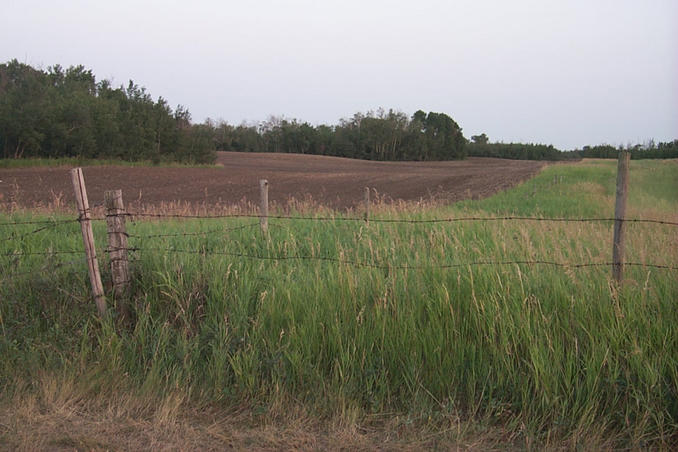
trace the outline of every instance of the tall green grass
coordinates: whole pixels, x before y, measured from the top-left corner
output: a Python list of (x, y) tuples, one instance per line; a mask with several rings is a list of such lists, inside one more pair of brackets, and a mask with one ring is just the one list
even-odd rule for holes
[[(0, 380), (5, 392), (45, 371), (81, 377), (84, 391), (95, 394), (114, 388), (152, 396), (170, 390), (183, 390), (197, 401), (229, 405), (245, 400), (266, 410), (298, 403), (322, 417), (364, 417), (371, 414), (396, 413), (404, 420), (444, 431), (460, 417), (478, 425), (496, 425), (545, 445), (555, 437), (575, 445), (589, 437), (611, 438), (615, 445), (672, 447), (678, 439), (678, 279), (675, 271), (640, 267), (627, 267), (622, 288), (613, 284), (608, 266), (577, 269), (525, 264), (441, 266), (486, 261), (545, 260), (567, 263), (608, 262), (611, 255), (612, 223), (568, 223), (500, 221), (416, 224), (346, 222), (338, 213), (333, 221), (271, 220), (269, 237), (263, 236), (255, 225), (234, 231), (229, 228), (251, 225), (252, 219), (133, 222), (128, 225), (132, 260), (134, 321), (125, 325), (116, 317), (99, 323), (89, 292), (85, 262), (59, 265), (81, 257), (57, 252), (81, 249), (78, 224), (61, 224), (22, 239), (0, 241), (0, 254), (53, 250), (56, 254), (0, 258), (3, 281), (0, 291)], [(552, 165), (523, 185), (481, 201), (466, 201), (450, 207), (398, 209), (388, 206), (374, 208), (374, 217), (416, 219), (505, 214), (570, 217), (613, 217), (615, 163), (594, 161), (570, 165)], [(676, 220), (678, 167), (675, 161), (631, 162), (630, 212), (635, 217)], [(676, 226), (628, 224), (628, 261), (678, 266)], [(94, 224), (99, 249), (105, 248), (105, 225)], [(35, 229), (34, 224), (13, 229), (18, 235)], [(380, 268), (355, 267), (356, 262), (378, 264)], [(221, 227), (225, 232), (191, 235)], [(340, 258), (340, 263), (307, 258)], [(171, 237), (149, 237), (160, 234), (188, 234)], [(251, 257), (288, 257), (284, 261)], [(24, 218), (20, 213), (4, 220)]]

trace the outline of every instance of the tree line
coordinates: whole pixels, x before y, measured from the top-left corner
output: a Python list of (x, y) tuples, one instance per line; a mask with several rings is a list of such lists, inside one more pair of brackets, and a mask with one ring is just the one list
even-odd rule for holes
[(468, 156), (528, 160), (564, 161), (585, 158), (617, 158), (620, 149), (630, 150), (633, 159), (678, 158), (678, 140), (664, 143), (651, 141), (641, 145), (615, 147), (608, 145), (588, 146), (570, 151), (562, 151), (549, 144), (490, 142), (486, 134), (475, 135), (469, 140), (464, 138), (458, 125), (447, 114), (418, 111), (410, 117), (399, 111), (379, 109), (375, 112), (358, 113), (334, 126), (313, 126), (306, 122), (273, 117), (256, 125), (244, 125), (234, 126), (224, 122), (206, 121), (206, 125), (213, 131), (216, 149), (223, 151), (252, 152), (285, 152), (307, 154), (326, 155), (375, 160), (439, 160), (460, 159)]
[[(652, 140), (644, 144), (638, 144), (631, 146), (624, 148), (629, 151), (631, 155), (631, 159), (663, 159), (678, 158), (678, 139), (668, 142), (660, 142), (656, 143)], [(592, 146), (584, 146), (582, 149), (574, 151), (582, 158), (617, 158), (619, 152), (623, 147), (617, 147), (607, 144)]]
[(476, 157), (489, 157), (524, 160), (547, 160), (551, 161), (564, 160), (575, 160), (581, 157), (571, 152), (564, 152), (551, 145), (527, 143), (491, 143), (485, 133), (481, 134), (472, 136), (468, 148), (468, 155)]
[(594, 158), (617, 159), (620, 151), (625, 150), (629, 151), (632, 159), (661, 159), (678, 158), (678, 140), (655, 143), (652, 139), (648, 143), (617, 147), (607, 144), (588, 146), (570, 151), (562, 151), (551, 145), (526, 143), (505, 143), (499, 142), (491, 143), (485, 133), (472, 136), (467, 148), (469, 156), (482, 157), (489, 157), (526, 160), (546, 160), (551, 161), (578, 160), (584, 158)]
[(223, 122), (216, 123), (206, 122), (214, 130), (216, 149), (226, 151), (253, 152), (286, 152), (306, 154), (326, 155), (373, 160), (441, 160), (462, 159), (466, 157), (466, 141), (458, 124), (449, 116), (443, 113), (417, 111), (410, 117), (401, 111), (379, 109), (365, 113), (356, 113), (351, 118), (343, 119), (335, 126), (324, 125), (314, 126), (306, 122), (275, 117), (256, 125), (233, 126)]
[(155, 102), (147, 91), (130, 81), (127, 87), (114, 88), (108, 80), (97, 81), (93, 73), (82, 66), (76, 66), (65, 69), (58, 65), (49, 68), (45, 71), (20, 63), (16, 59), (0, 65), (0, 156), (5, 158), (42, 157), (50, 158), (69, 157), (92, 158), (112, 158), (132, 161), (143, 160), (156, 162), (173, 161), (196, 163), (210, 163), (216, 158), (211, 130), (208, 126), (191, 124), (189, 111), (180, 105), (174, 111), (161, 96)]
[(0, 158), (60, 157), (107, 158), (135, 161), (141, 160), (154, 162), (169, 161), (207, 163), (215, 161), (217, 150), (252, 152), (283, 152), (328, 155), (377, 160), (443, 160), (464, 158), (466, 141), (458, 124), (446, 114), (418, 111), (411, 117), (395, 110), (358, 113), (334, 126), (319, 125), (273, 117), (257, 125), (232, 126), (226, 123), (208, 120), (201, 124), (192, 124), (189, 111), (180, 105), (173, 110), (161, 96), (155, 102), (148, 92), (131, 81), (127, 86), (113, 87), (108, 80), (97, 81), (93, 73), (80, 65), (65, 69), (58, 65), (39, 70), (15, 60), (0, 65)]
[[(574, 160), (586, 157), (616, 158), (620, 149), (609, 145), (588, 146), (572, 151), (562, 151), (551, 145), (526, 143), (492, 143), (484, 133), (467, 140), (458, 124), (445, 113), (417, 111), (411, 116), (393, 109), (361, 112), (340, 120), (337, 125), (313, 125), (293, 119), (274, 117), (257, 124), (232, 125), (222, 121), (207, 120), (201, 124), (192, 123), (189, 111), (180, 105), (173, 110), (161, 96), (155, 102), (148, 92), (131, 81), (127, 85), (114, 88), (108, 80), (97, 81), (91, 70), (76, 66), (65, 69), (57, 65), (42, 71), (14, 60), (0, 65), (0, 158), (48, 157), (112, 158), (133, 161), (207, 163), (215, 162), (217, 151), (262, 152), (278, 152), (325, 155), (374, 160), (443, 160), (462, 159), (468, 156), (539, 160)], [(678, 158), (678, 140), (665, 143), (648, 143), (631, 147), (632, 158)]]

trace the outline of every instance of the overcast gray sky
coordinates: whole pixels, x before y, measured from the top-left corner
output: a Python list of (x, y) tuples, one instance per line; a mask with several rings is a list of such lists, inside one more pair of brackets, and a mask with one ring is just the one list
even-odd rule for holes
[(466, 137), (484, 132), (493, 140), (551, 143), (564, 150), (604, 142), (616, 145), (653, 139), (666, 141), (678, 138), (678, 0), (471, 0), (467, 1), (401, 0), (115, 1), (63, 1), (0, 0), (0, 62), (14, 58), (37, 67), (81, 65), (93, 70), (98, 79), (109, 78), (117, 86), (131, 79), (148, 89), (154, 98), (162, 95), (173, 106), (181, 104), (189, 108), (196, 123), (209, 117), (235, 123), (264, 120), (271, 114), (318, 123), (336, 124), (340, 118), (380, 107), (398, 109), (410, 114), (418, 109), (448, 113), (460, 124)]

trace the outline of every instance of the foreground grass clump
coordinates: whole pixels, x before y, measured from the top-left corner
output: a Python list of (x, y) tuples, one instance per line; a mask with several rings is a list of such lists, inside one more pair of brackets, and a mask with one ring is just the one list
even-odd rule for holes
[[(128, 224), (133, 270), (133, 321), (126, 323), (114, 317), (100, 323), (91, 303), (86, 268), (79, 254), (60, 254), (81, 248), (78, 223), (54, 223), (48, 230), (20, 237), (36, 229), (36, 224), (14, 227), (0, 244), (0, 383), (6, 400), (15, 400), (21, 394), (49, 393), (40, 383), (45, 375), (77, 382), (75, 390), (81, 397), (115, 397), (123, 393), (177, 407), (184, 403), (223, 408), (246, 403), (256, 412), (277, 416), (301, 407), (306, 414), (333, 422), (370, 424), (370, 419), (389, 418), (389, 428), (413, 427), (439, 435), (442, 431), (463, 443), (465, 436), (488, 427), (501, 427), (503, 440), (529, 445), (672, 447), (678, 441), (678, 279), (674, 270), (645, 267), (642, 264), (678, 266), (677, 227), (669, 225), (628, 224), (627, 260), (638, 264), (627, 268), (623, 287), (618, 287), (610, 279), (610, 267), (581, 268), (529, 264), (485, 264), (482, 262), (549, 261), (562, 263), (608, 263), (611, 255), (612, 223), (554, 223), (529, 221), (450, 222), (421, 224), (379, 223), (376, 219), (429, 219), (467, 216), (613, 217), (615, 167), (613, 161), (551, 166), (523, 186), (481, 201), (464, 202), (452, 207), (411, 207), (407, 211), (387, 205), (375, 207), (371, 223), (342, 221), (342, 214), (322, 221), (272, 220), (267, 238), (259, 232), (256, 219), (140, 221)], [(678, 221), (678, 166), (675, 161), (632, 162), (629, 216)], [(105, 225), (96, 222), (95, 234), (100, 250), (105, 247)], [(15, 215), (2, 221), (16, 221), (26, 216)], [(170, 393), (178, 405), (167, 402)]]

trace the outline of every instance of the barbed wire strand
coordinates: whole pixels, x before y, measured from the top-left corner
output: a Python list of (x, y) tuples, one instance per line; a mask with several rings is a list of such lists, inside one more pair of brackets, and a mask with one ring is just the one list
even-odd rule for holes
[(61, 254), (83, 254), (85, 250), (81, 249), (82, 250), (56, 250), (52, 251), (32, 252), (20, 252), (14, 251), (1, 254), (0, 253), (0, 257), (11, 257), (34, 256), (40, 256), (38, 255), (47, 256), (55, 256)]
[[(532, 221), (555, 222), (604, 222), (621, 221), (629, 223), (645, 223), (678, 226), (678, 222), (666, 220), (652, 219), (618, 219), (609, 217), (572, 218), (556, 217), (501, 216), (495, 217), (467, 217), (424, 219), (396, 219), (368, 218), (371, 223), (404, 223), (415, 224), (461, 222), (468, 221)], [(196, 215), (182, 214), (163, 214), (144, 212), (129, 212), (90, 218), (90, 221), (105, 221), (107, 217), (113, 216), (192, 219), (256, 218), (261, 218), (261, 215), (253, 214)], [(309, 221), (320, 221), (327, 222), (331, 221), (364, 222), (365, 217), (322, 217), (302, 216), (268, 215), (268, 219)], [(56, 221), (52, 220), (19, 221), (15, 222), (0, 222), (0, 226), (37, 225), (60, 224), (79, 222), (83, 219), (80, 215), (77, 219), (60, 220)]]
[(52, 224), (53, 225), (48, 225), (40, 227), (34, 230), (20, 235), (12, 234), (6, 237), (0, 239), (0, 243), (1, 242), (12, 240), (19, 240), (31, 235), (36, 234), (43, 231), (55, 228), (58, 225)]
[[(260, 260), (277, 261), (296, 260), (319, 261), (343, 264), (361, 268), (416, 270), (421, 269), (443, 269), (487, 265), (547, 265), (565, 268), (579, 268), (605, 266), (611, 266), (616, 264), (610, 262), (567, 263), (543, 260), (524, 260), (498, 261), (487, 260), (435, 265), (424, 265), (420, 266), (384, 264), (371, 262), (362, 262), (326, 256), (306, 256), (302, 255), (288, 256), (266, 256), (251, 254), (222, 251), (174, 249), (129, 247), (127, 251), (143, 252), (145, 251), (205, 255), (219, 255)], [(659, 269), (678, 270), (676, 266), (649, 263), (625, 262), (623, 266), (636, 266)], [(108, 248), (106, 252), (122, 250), (123, 248), (112, 249)]]
[[(645, 223), (678, 226), (678, 222), (654, 219), (619, 219), (608, 217), (575, 218), (553, 217), (502, 216), (495, 217), (461, 217), (429, 219), (395, 219), (369, 218), (369, 222), (378, 223), (398, 223), (419, 224), (442, 223), (472, 221), (533, 221), (556, 222), (604, 222), (621, 221), (629, 223)], [(184, 214), (162, 214), (142, 212), (128, 212), (117, 215), (131, 217), (169, 218), (190, 219), (214, 219), (237, 218), (261, 218), (261, 215), (253, 214), (196, 215)], [(320, 217), (302, 216), (268, 215), (267, 219), (310, 221), (321, 221), (325, 222), (336, 221), (365, 222), (365, 217)], [(100, 218), (92, 218), (91, 221), (104, 221), (108, 216)]]
[[(23, 272), (14, 272), (4, 275), (3, 276), (2, 281), (7, 281), (16, 278), (31, 275), (40, 274), (44, 274), (39, 270), (35, 270)], [(67, 266), (74, 265), (80, 263), (86, 262), (88, 259), (85, 257), (73, 260), (54, 264), (49, 267), (50, 272)], [(42, 269), (47, 269), (44, 265)]]
[(147, 235), (127, 234), (127, 237), (132, 238), (142, 239), (157, 238), (174, 237), (191, 236), (197, 236), (229, 232), (240, 230), (253, 227), (259, 225), (258, 221), (257, 223), (253, 223), (234, 227), (213, 229), (205, 231), (187, 233), (155, 234)]
[(52, 224), (57, 225), (71, 223), (75, 223), (80, 221), (78, 217), (77, 219), (59, 220), (43, 220), (27, 221), (5, 222), (0, 222), (0, 226), (8, 226), (29, 225), (50, 225)]

